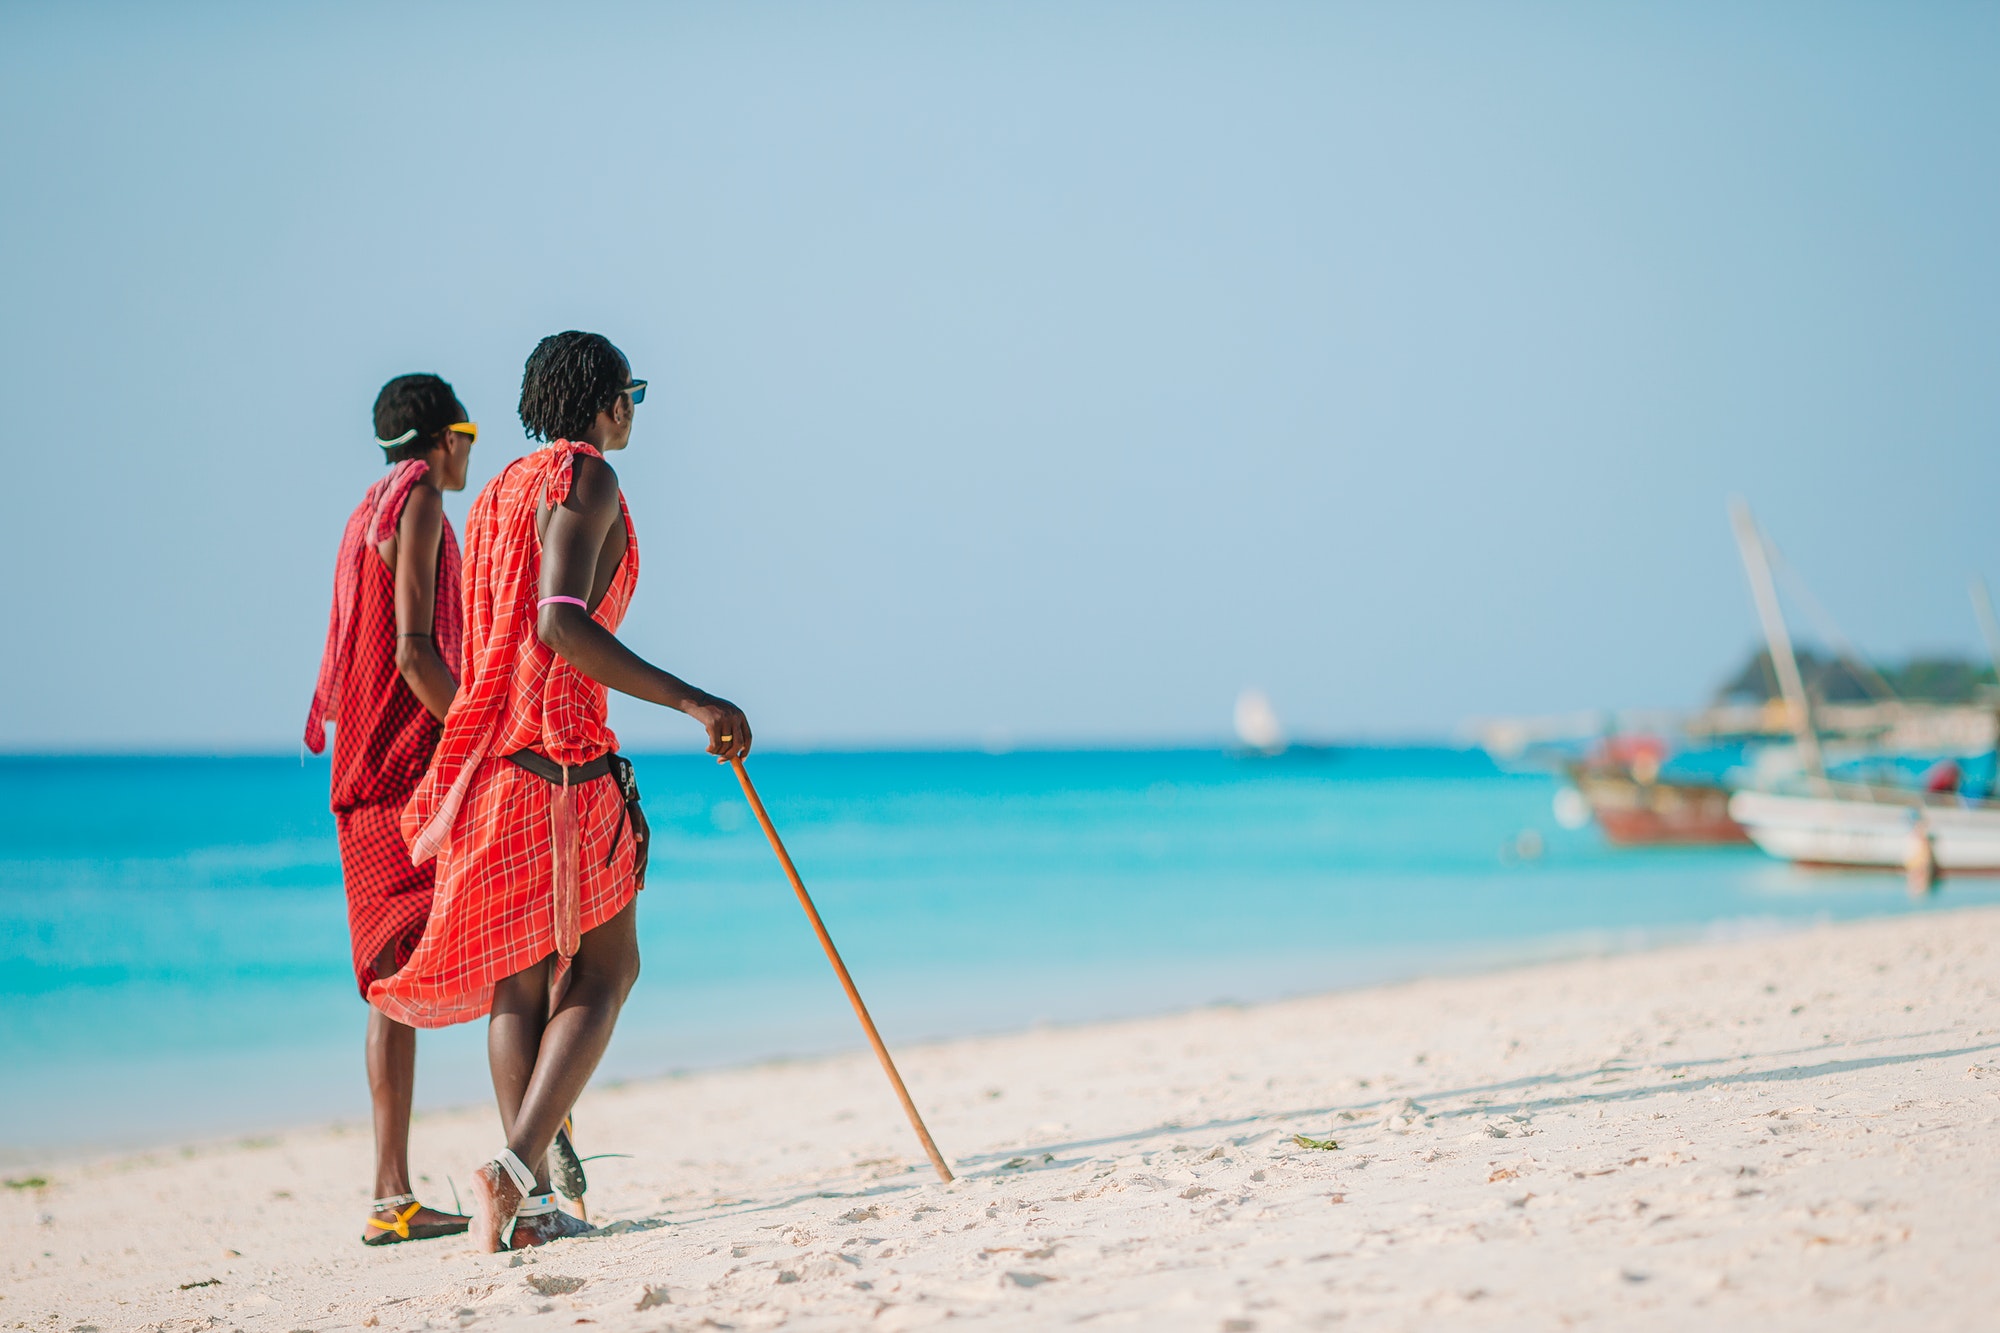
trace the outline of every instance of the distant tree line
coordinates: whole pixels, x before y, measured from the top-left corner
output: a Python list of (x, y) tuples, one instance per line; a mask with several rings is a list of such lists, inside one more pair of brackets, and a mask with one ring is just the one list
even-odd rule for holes
[[(1807, 692), (1816, 702), (1835, 703), (1865, 702), (1883, 697), (1884, 685), (1895, 699), (1941, 703), (1972, 703), (1990, 697), (1997, 683), (1992, 665), (1957, 656), (1918, 656), (1896, 665), (1866, 664), (1844, 656), (1799, 647), (1796, 655)], [(1777, 678), (1768, 649), (1758, 649), (1717, 692), (1717, 702), (1763, 701), (1780, 695)]]

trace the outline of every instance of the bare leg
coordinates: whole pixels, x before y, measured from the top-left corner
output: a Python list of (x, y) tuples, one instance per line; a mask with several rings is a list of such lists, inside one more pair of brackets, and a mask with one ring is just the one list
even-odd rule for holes
[[(371, 1006), (367, 1025), (366, 1060), (372, 1104), (376, 1151), (375, 1198), (395, 1197), (412, 1191), (408, 1160), (408, 1138), (413, 1100), (416, 1041), (416, 1029), (394, 1020)], [(464, 1221), (456, 1215), (425, 1208), (403, 1220), (408, 1229), (428, 1233)], [(394, 944), (386, 946), (376, 961), (377, 976), (392, 975), (395, 969)], [(366, 1227), (362, 1239), (382, 1243), (391, 1234), (378, 1227)], [(394, 1223), (402, 1216), (403, 1208), (377, 1212), (371, 1216), (384, 1223)]]
[(490, 1071), (504, 1133), (511, 1141), (514, 1125), (534, 1071), (549, 1017), (548, 984), (553, 960), (547, 958), (497, 983), (489, 1016), (488, 1042)]
[(623, 1004), (639, 974), (635, 900), (610, 920), (583, 935), (561, 1002), (546, 1024), (531, 1079), (508, 1133), (508, 1145), (524, 1162), (538, 1164), (537, 1187), (546, 1185), (545, 1159), (555, 1134), (604, 1054)]
[[(494, 1084), (509, 1148), (535, 1173), (537, 1194), (549, 1190), (546, 1157), (555, 1134), (602, 1057), (625, 1000), (639, 973), (635, 900), (610, 920), (583, 935), (560, 1003), (552, 1014), (547, 1012), (548, 959), (496, 985), (488, 1036)], [(482, 1219), (477, 1235), (481, 1244), (498, 1247), (500, 1231), (519, 1195), (505, 1175), (484, 1166), (475, 1182)], [(533, 1220), (560, 1229), (559, 1213)], [(514, 1241), (534, 1244), (562, 1231), (533, 1239), (522, 1233)]]
[(372, 1103), (376, 1158), (374, 1185), (375, 1197), (387, 1198), (411, 1191), (408, 1161), (408, 1133), (413, 1099), (416, 1031), (371, 1007), (367, 1025), (367, 1066)]

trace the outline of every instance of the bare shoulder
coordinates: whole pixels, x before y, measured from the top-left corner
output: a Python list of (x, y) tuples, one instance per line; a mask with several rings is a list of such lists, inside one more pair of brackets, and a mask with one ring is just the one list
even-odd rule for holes
[(426, 484), (417, 484), (411, 486), (405, 499), (401, 522), (406, 524), (413, 521), (422, 522), (443, 515), (443, 494), (436, 487)]
[(618, 505), (619, 483), (616, 473), (609, 463), (593, 455), (578, 453), (573, 455), (570, 494), (567, 503), (586, 513), (607, 510), (615, 511)]
[(428, 549), (439, 539), (444, 523), (444, 513), (441, 492), (432, 486), (420, 484), (411, 487), (406, 497), (397, 525), (397, 534), (412, 545), (412, 549)]

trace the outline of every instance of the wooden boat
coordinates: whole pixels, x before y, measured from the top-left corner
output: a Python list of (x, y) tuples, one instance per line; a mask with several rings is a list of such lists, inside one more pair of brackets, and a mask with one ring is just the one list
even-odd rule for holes
[(1616, 846), (1741, 844), (1750, 841), (1749, 835), (1730, 813), (1731, 791), (1717, 783), (1680, 779), (1645, 778), (1622, 764), (1585, 761), (1568, 765), (1568, 775), (1610, 843)]
[[(1940, 874), (2000, 871), (2000, 802), (1967, 800), (1946, 789), (1920, 791), (1834, 782), (1827, 777), (1812, 701), (1805, 690), (1776, 593), (1765, 539), (1741, 499), (1732, 501), (1732, 520), (1803, 765), (1802, 792), (1743, 790), (1730, 799), (1728, 810), (1761, 849), (1799, 865), (1905, 869), (1913, 893), (1935, 889)], [(1950, 785), (1959, 779), (1954, 765)]]
[(1565, 818), (1563, 806), (1580, 801), (1614, 846), (1737, 844), (1749, 839), (1727, 812), (1730, 790), (1715, 776), (1666, 770), (1671, 748), (1664, 738), (1641, 733), (1601, 738), (1586, 757), (1563, 765), (1575, 793), (1558, 799), (1558, 819)]
[(1934, 874), (2000, 872), (2000, 804), (1989, 802), (1938, 802), (1916, 792), (1892, 789), (1846, 788), (1829, 784), (1824, 794), (1789, 794), (1741, 790), (1729, 801), (1729, 812), (1760, 848), (1776, 857), (1807, 866), (1904, 869), (1927, 862)]

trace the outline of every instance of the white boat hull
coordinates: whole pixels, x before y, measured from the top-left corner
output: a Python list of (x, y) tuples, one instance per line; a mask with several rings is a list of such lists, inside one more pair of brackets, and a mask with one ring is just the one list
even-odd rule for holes
[(1920, 820), (1930, 840), (1931, 854), (1940, 873), (2000, 872), (2000, 807), (1923, 806), (1840, 797), (1808, 797), (1743, 790), (1731, 798), (1728, 811), (1762, 850), (1781, 859), (1808, 864), (1896, 869), (1908, 865)]

